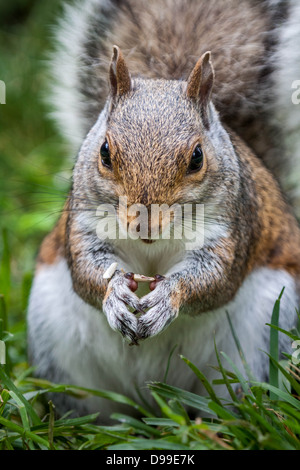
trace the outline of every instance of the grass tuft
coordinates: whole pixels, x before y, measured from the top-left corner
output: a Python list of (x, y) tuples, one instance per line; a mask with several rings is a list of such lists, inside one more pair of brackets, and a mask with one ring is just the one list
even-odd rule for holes
[[(95, 390), (64, 384), (54, 384), (48, 381), (30, 377), (32, 369), (27, 366), (19, 374), (20, 364), (14, 362), (8, 373), (4, 365), (0, 366), (0, 449), (47, 450), (85, 449), (92, 450), (183, 450), (300, 450), (300, 429), (299, 368), (290, 361), (286, 361), (286, 368), (269, 353), (274, 371), (275, 382), (263, 383), (247, 378), (226, 354), (218, 352), (216, 347), (216, 354), (222, 383), (226, 384), (232, 400), (226, 402), (216, 394), (214, 387), (199, 369), (185, 357), (181, 357), (187, 366), (194, 372), (195, 376), (206, 388), (207, 396), (203, 397), (164, 383), (149, 383), (148, 387), (157, 405), (158, 410), (155, 414), (139, 404), (124, 396), (111, 391)], [(42, 397), (49, 392), (54, 393), (69, 393), (82, 396), (90, 394), (130, 406), (133, 411), (139, 411), (141, 418), (137, 419), (130, 415), (115, 413), (110, 417), (117, 423), (110, 426), (102, 426), (97, 423), (98, 414), (71, 419), (66, 416), (57, 420), (53, 403), (49, 401), (46, 410), (42, 405)], [(280, 298), (275, 303), (275, 325), (270, 324), (270, 331), (275, 330), (278, 334), (278, 321), (280, 309)], [(283, 390), (280, 386), (278, 378), (281, 373), (290, 385), (290, 389)], [(278, 335), (274, 335), (270, 349), (273, 353), (278, 350)], [(241, 385), (242, 394), (235, 394), (232, 383)], [(222, 356), (231, 368), (227, 371), (222, 363)], [(11, 334), (3, 337), (5, 342), (11, 340)], [(194, 410), (194, 420), (186, 410)], [(200, 418), (203, 413), (211, 418)], [(292, 335), (291, 341), (298, 337)]]

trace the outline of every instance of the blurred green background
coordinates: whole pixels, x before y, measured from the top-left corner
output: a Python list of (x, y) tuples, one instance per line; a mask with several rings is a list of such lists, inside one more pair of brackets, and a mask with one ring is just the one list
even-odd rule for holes
[(47, 86), (47, 57), (52, 46), (53, 25), (62, 10), (62, 0), (13, 0), (9, 2), (0, 0), (0, 79), (6, 83), (6, 104), (0, 104), (0, 223), (1, 227), (0, 240), (0, 294), (4, 295), (10, 331), (16, 334), (15, 353), (25, 359), (25, 321), (26, 305), (33, 273), (35, 260), (41, 240), (53, 226), (59, 216), (69, 185), (71, 164), (67, 157), (67, 146), (49, 118), (49, 110), (44, 101)]

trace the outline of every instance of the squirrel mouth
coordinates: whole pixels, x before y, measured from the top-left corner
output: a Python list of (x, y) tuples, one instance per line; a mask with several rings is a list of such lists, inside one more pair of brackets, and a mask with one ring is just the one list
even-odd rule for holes
[(155, 243), (156, 240), (145, 239), (141, 239), (142, 242), (146, 244), (150, 244), (148, 245)]

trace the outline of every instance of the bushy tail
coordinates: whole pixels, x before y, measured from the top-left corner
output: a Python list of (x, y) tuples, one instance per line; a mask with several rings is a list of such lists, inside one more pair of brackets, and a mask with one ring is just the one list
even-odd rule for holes
[(281, 157), (284, 162), (285, 168), (281, 175), (282, 186), (291, 200), (297, 214), (300, 220), (300, 2), (297, 0), (290, 0), (290, 5), (288, 18), (284, 26), (278, 29), (279, 38), (278, 47), (275, 56), (275, 61), (277, 65), (276, 72), (273, 76), (273, 90), (272, 112), (276, 126), (280, 129), (280, 135), (284, 143), (283, 150)]
[(106, 39), (110, 32), (112, 23), (117, 15), (119, 0), (79, 0), (71, 5), (66, 3), (63, 16), (59, 20), (57, 25), (53, 27), (54, 37), (54, 51), (50, 54), (49, 67), (49, 92), (47, 100), (52, 110), (52, 115), (60, 131), (70, 144), (72, 152), (76, 152), (90, 128), (95, 122), (105, 102), (108, 90), (107, 81), (107, 75), (109, 60), (105, 50)]

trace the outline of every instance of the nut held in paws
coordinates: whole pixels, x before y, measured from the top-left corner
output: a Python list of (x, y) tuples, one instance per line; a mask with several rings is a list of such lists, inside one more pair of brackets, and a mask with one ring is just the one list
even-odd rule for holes
[(134, 280), (139, 283), (139, 282), (142, 283), (148, 283), (156, 281), (154, 280), (156, 279), (152, 277), (148, 277), (143, 275), (138, 274), (134, 274)]

